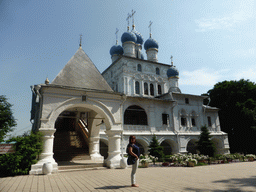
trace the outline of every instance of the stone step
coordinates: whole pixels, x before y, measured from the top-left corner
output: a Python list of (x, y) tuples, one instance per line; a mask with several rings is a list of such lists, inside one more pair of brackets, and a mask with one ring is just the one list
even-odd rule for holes
[(104, 167), (104, 163), (102, 162), (95, 163), (94, 161), (90, 160), (75, 160), (77, 161), (71, 160), (73, 161), (64, 161), (58, 162), (58, 170), (59, 172), (63, 171), (86, 170), (93, 170), (102, 169), (106, 169), (106, 167)]
[(84, 171), (99, 170), (104, 170), (109, 168), (105, 167), (91, 167), (89, 168), (75, 168), (73, 169), (74, 168), (67, 169), (63, 169), (57, 171), (59, 172), (65, 172), (80, 171)]

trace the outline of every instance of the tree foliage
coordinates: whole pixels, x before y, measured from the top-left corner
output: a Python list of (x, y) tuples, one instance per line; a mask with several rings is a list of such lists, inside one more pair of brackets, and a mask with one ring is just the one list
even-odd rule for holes
[(19, 136), (11, 138), (8, 142), (12, 141), (16, 142), (15, 147), (15, 153), (10, 153), (4, 154), (0, 156), (0, 176), (6, 176), (21, 175), (28, 174), (30, 169), (31, 169), (31, 165), (36, 163), (39, 155), (42, 151), (42, 135), (40, 132), (34, 133), (31, 132), (31, 134), (24, 134), (23, 136)]
[(201, 132), (199, 140), (197, 143), (198, 150), (200, 151), (200, 154), (207, 155), (211, 157), (213, 157), (216, 150), (216, 148), (212, 140), (211, 139), (212, 135), (211, 137), (210, 134), (206, 126), (202, 126), (201, 128)]
[(16, 126), (16, 122), (13, 116), (12, 110), (11, 109), (12, 105), (8, 102), (6, 97), (2, 95), (0, 95), (0, 142), (2, 142), (7, 134), (7, 133), (12, 131), (14, 126)]
[(160, 159), (162, 159), (164, 156), (163, 149), (162, 145), (161, 147), (155, 135), (154, 134), (150, 143), (149, 148), (150, 155), (157, 157)]
[(253, 128), (256, 124), (256, 84), (247, 80), (242, 79), (238, 81), (225, 81), (215, 84), (214, 88), (208, 91), (210, 98), (210, 106), (216, 107), (220, 109), (219, 114), (220, 122), (222, 131), (226, 132), (228, 133), (230, 149), (231, 153), (239, 152), (242, 153), (252, 153), (256, 154), (256, 148), (254, 147), (256, 144), (256, 132)]

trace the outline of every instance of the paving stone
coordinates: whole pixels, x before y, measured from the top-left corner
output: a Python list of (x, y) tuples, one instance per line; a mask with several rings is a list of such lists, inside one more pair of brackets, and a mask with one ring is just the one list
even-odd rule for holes
[(61, 191), (105, 191), (103, 192), (112, 191), (176, 191), (188, 191), (211, 192), (238, 191), (256, 191), (256, 177), (255, 170), (256, 162), (248, 162), (246, 163), (236, 163), (217, 165), (204, 166), (191, 168), (183, 167), (173, 167), (163, 168), (159, 167), (138, 169), (136, 176), (137, 176), (137, 181), (140, 187), (134, 188), (130, 186), (130, 179), (131, 169), (113, 169), (99, 170), (85, 171), (63, 172), (50, 175), (28, 175), (12, 177), (0, 178), (0, 192), (33, 191), (52, 191), (56, 192)]

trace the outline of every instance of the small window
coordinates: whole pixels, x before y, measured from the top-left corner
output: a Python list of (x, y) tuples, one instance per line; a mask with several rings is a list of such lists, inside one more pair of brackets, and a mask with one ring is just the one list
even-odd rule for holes
[(144, 83), (144, 94), (147, 95), (148, 95), (148, 84), (146, 83)]
[(191, 119), (192, 123), (192, 126), (196, 126), (195, 118), (193, 118)]
[(163, 125), (168, 125), (168, 123), (169, 115), (167, 114), (162, 114), (162, 119)]
[(137, 71), (141, 72), (142, 70), (141, 64), (138, 64), (137, 67)]
[(156, 74), (159, 75), (160, 75), (160, 71), (158, 67), (156, 69)]
[(153, 96), (154, 96), (154, 88), (153, 84), (150, 84), (150, 95)]
[(158, 85), (158, 94), (161, 95), (162, 94), (161, 85)]
[(182, 126), (186, 126), (186, 118), (185, 117), (181, 117), (181, 124)]
[(136, 94), (140, 94), (140, 85), (138, 81), (136, 81), (135, 84), (135, 92)]
[(211, 127), (212, 125), (211, 121), (211, 117), (209, 116), (207, 117), (208, 123), (208, 127)]
[(189, 104), (189, 99), (187, 98), (185, 98), (185, 103), (188, 104)]
[(116, 84), (116, 92), (118, 92), (118, 84)]

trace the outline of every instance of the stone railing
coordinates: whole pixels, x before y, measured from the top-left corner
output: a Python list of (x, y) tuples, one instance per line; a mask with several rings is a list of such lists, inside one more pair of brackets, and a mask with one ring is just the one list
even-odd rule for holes
[(143, 132), (149, 132), (150, 131), (150, 127), (146, 125), (123, 125), (123, 129), (124, 131), (128, 131)]
[(173, 132), (174, 128), (173, 130), (173, 127), (165, 126), (161, 127), (156, 127), (155, 130), (157, 132)]
[(208, 127), (209, 132), (218, 132), (218, 128), (216, 127)]

